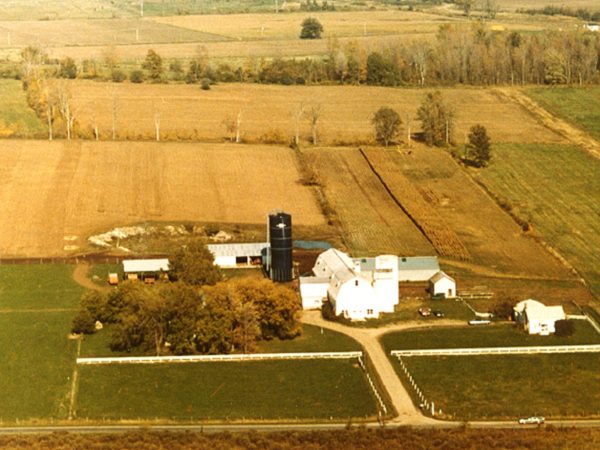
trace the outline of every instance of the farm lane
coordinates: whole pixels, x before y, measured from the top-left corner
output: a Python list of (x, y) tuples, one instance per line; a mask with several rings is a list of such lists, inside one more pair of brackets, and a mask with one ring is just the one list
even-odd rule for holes
[(110, 288), (108, 286), (102, 287), (95, 283), (89, 278), (88, 273), (89, 275), (90, 265), (87, 263), (78, 263), (74, 269), (72, 277), (75, 282), (85, 288), (98, 291), (104, 291)]
[[(380, 343), (378, 338), (385, 333), (424, 326), (428, 326), (432, 324), (421, 324), (414, 322), (408, 322), (400, 324), (392, 324), (377, 328), (355, 328), (324, 320), (320, 311), (304, 311), (302, 318), (303, 323), (334, 330), (346, 334), (360, 343), (368, 354), (387, 391), (398, 414), (391, 422), (397, 423), (422, 425), (437, 423), (432, 419), (423, 416), (413, 403), (408, 393), (401, 382)], [(438, 325), (464, 325), (463, 321), (443, 320), (438, 322)]]
[(541, 123), (549, 129), (555, 132), (572, 143), (581, 147), (596, 158), (600, 158), (600, 143), (588, 134), (556, 116), (551, 113), (521, 91), (517, 89), (505, 88), (494, 88), (491, 92), (496, 94), (501, 98), (509, 100), (519, 105)]

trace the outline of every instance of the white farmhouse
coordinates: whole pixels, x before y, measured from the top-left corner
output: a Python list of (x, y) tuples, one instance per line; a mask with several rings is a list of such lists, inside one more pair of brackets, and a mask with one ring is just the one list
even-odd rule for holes
[(447, 298), (452, 298), (456, 297), (456, 284), (455, 280), (444, 272), (439, 270), (429, 281), (429, 290), (432, 295), (438, 295), (443, 294)]
[(528, 299), (518, 303), (514, 308), (514, 315), (517, 322), (523, 325), (524, 329), (530, 334), (548, 335), (555, 332), (555, 321), (567, 319), (562, 306), (547, 306), (533, 299)]
[(327, 300), (327, 293), (330, 281), (329, 277), (320, 277), (308, 276), (306, 277), (299, 277), (299, 287), (302, 304), (304, 310), (319, 309), (323, 306), (323, 302)]
[[(303, 277), (300, 281), (300, 291), (303, 296), (303, 305), (313, 306), (318, 304), (317, 296), (322, 295), (320, 302), (325, 298), (331, 302), (336, 315), (342, 315), (352, 320), (361, 320), (378, 317), (381, 312), (393, 312), (394, 308), (398, 301), (398, 276), (397, 257), (392, 255), (384, 255), (374, 258), (374, 263), (370, 270), (363, 270), (360, 263), (353, 260), (346, 254), (336, 249), (330, 249), (319, 255), (313, 269), (314, 277)], [(324, 280), (328, 280), (325, 293), (325, 285)]]

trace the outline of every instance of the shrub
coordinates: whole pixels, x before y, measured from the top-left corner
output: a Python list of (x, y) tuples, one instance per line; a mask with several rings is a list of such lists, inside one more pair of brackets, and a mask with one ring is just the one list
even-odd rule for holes
[(72, 324), (72, 332), (79, 334), (93, 334), (95, 331), (95, 320), (91, 313), (86, 309), (81, 309), (78, 313), (74, 318)]
[(141, 83), (144, 81), (145, 77), (143, 71), (139, 70), (133, 70), (130, 74), (130, 81), (133, 83)]
[(574, 325), (572, 321), (568, 320), (559, 320), (555, 322), (555, 335), (561, 337), (566, 337), (574, 335)]
[(210, 90), (211, 86), (211, 80), (207, 78), (203, 78), (201, 82), (201, 89), (204, 90)]
[(113, 82), (119, 83), (122, 82), (126, 79), (126, 75), (123, 71), (118, 69), (114, 69), (111, 74), (111, 78)]

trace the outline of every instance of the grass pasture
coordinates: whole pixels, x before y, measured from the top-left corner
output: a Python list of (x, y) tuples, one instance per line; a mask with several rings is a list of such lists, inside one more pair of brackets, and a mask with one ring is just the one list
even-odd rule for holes
[(498, 144), (493, 147), (494, 156), (489, 167), (479, 173), (480, 180), (497, 195), (508, 200), (514, 207), (513, 211), (523, 219), (529, 221), (541, 236), (561, 253), (587, 280), (595, 293), (600, 293), (600, 256), (597, 250), (600, 246), (600, 181), (598, 174), (600, 167), (599, 161), (577, 147), (562, 145), (552, 145)]
[(46, 129), (41, 121), (29, 107), (26, 101), (26, 97), (21, 85), (20, 81), (5, 79), (0, 79), (0, 137), (8, 137), (13, 136), (24, 137), (43, 136), (47, 133)]
[[(283, 353), (306, 352), (349, 351), (360, 351), (361, 347), (356, 341), (345, 335), (334, 331), (313, 326), (304, 324), (302, 327), (302, 335), (292, 340), (285, 340), (275, 339), (268, 341), (258, 341), (255, 353)], [(92, 335), (85, 336), (81, 349), (81, 357), (101, 357), (124, 356), (130, 356), (132, 355), (111, 351), (109, 347), (110, 337), (110, 326)]]
[(67, 339), (73, 314), (77, 307), (79, 297), (83, 290), (70, 279), (74, 267), (70, 265), (0, 265), (0, 349), (0, 417), (1, 421), (11, 422), (15, 420), (42, 419), (64, 419), (68, 416), (70, 381), (76, 357), (77, 342)]
[(338, 420), (359, 417), (370, 417), (376, 414), (376, 404), (362, 371), (356, 361), (342, 360), (311, 360), (307, 361), (282, 361), (140, 365), (96, 366), (80, 366), (80, 380), (77, 409), (78, 418), (101, 419), (152, 419), (157, 418), (179, 420), (303, 419), (332, 417)]
[(308, 226), (322, 225), (324, 221), (310, 189), (297, 183), (299, 177), (293, 151), (287, 148), (270, 146), (243, 146), (216, 144), (186, 144), (109, 142), (21, 141), (2, 140), (0, 144), (4, 162), (0, 170), (0, 213), (5, 220), (0, 221), (0, 251), (3, 255), (34, 256), (59, 255), (88, 248), (86, 240), (89, 235), (111, 229), (115, 226), (151, 221), (182, 221), (249, 223), (264, 223), (265, 214), (276, 208), (281, 208), (293, 214), (295, 223)]
[(546, 88), (531, 88), (524, 91), (543, 107), (552, 113), (582, 129), (588, 133), (597, 140), (600, 140), (600, 87), (594, 86), (584, 88), (562, 87), (554, 88), (550, 89)]
[[(499, 419), (516, 420), (521, 417), (540, 415), (550, 419), (565, 417), (600, 417), (600, 391), (594, 388), (600, 383), (600, 360), (596, 353), (581, 354), (553, 354), (531, 355), (408, 357), (402, 359), (426, 398), (435, 402), (436, 409), (441, 409), (443, 417), (464, 420), (480, 420)], [(399, 364), (395, 362), (396, 371), (403, 377)]]
[(569, 337), (529, 335), (514, 324), (503, 324), (475, 327), (456, 327), (419, 329), (388, 333), (381, 337), (381, 342), (388, 353), (392, 350), (459, 348), (497, 347), (524, 346), (565, 345), (600, 344), (600, 336), (588, 322), (575, 320), (575, 334)]
[[(155, 139), (154, 114), (160, 111), (162, 139), (196, 139), (221, 140), (229, 136), (222, 122), (228, 117), (235, 117), (241, 111), (241, 138), (249, 142), (276, 137), (286, 144), (290, 142), (295, 131), (294, 112), (302, 102), (307, 110), (313, 105), (321, 105), (322, 111), (318, 126), (320, 142), (338, 144), (370, 141), (374, 140), (371, 116), (383, 105), (395, 108), (406, 123), (406, 116), (415, 117), (417, 110), (428, 90), (362, 86), (287, 86), (229, 83), (214, 86), (208, 91), (202, 91), (198, 86), (188, 85), (115, 84), (78, 80), (71, 83), (78, 122), (83, 130), (91, 136), (91, 125), (95, 115), (102, 137), (108, 139), (111, 131), (113, 98), (117, 101), (117, 134), (122, 137)], [(487, 90), (476, 88), (442, 89), (444, 96), (457, 110), (456, 135), (459, 140), (468, 133), (469, 127), (478, 123), (485, 126), (493, 142), (561, 142), (561, 138), (541, 125), (518, 105)], [(301, 140), (308, 140), (310, 135), (310, 122), (306, 117), (300, 122)], [(418, 121), (412, 120), (412, 132), (418, 132)]]

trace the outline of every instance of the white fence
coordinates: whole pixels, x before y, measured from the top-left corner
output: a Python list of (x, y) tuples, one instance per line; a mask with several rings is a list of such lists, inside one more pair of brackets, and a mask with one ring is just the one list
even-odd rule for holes
[(502, 354), (530, 354), (553, 353), (579, 353), (600, 352), (600, 343), (593, 345), (547, 346), (504, 347), (463, 348), (447, 349), (429, 349), (407, 350), (392, 350), (390, 354), (396, 357), (403, 356), (424, 356), (447, 355), (479, 355)]
[(388, 414), (387, 413), (387, 408), (369, 373), (362, 359), (362, 357), (358, 357), (359, 364), (361, 368), (364, 372), (366, 376), (368, 382), (379, 404), (380, 408), (384, 415)]
[(258, 361), (265, 360), (283, 360), (306, 359), (348, 359), (359, 358), (363, 355), (361, 351), (356, 351), (352, 352), (317, 352), (295, 353), (238, 354), (216, 355), (196, 355), (174, 356), (151, 356), (129, 357), (109, 357), (87, 358), (77, 358), (76, 363), (82, 365), (123, 364), (146, 364), (169, 363), (210, 362)]

